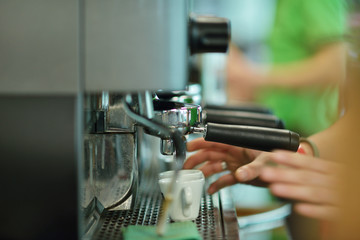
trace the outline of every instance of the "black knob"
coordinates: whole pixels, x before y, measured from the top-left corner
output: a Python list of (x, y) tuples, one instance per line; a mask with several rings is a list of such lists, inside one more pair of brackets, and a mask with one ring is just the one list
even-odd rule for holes
[(223, 53), (227, 52), (231, 36), (230, 23), (228, 19), (212, 16), (199, 16), (191, 15), (189, 23), (189, 38), (190, 52), (191, 54), (202, 53), (218, 52)]

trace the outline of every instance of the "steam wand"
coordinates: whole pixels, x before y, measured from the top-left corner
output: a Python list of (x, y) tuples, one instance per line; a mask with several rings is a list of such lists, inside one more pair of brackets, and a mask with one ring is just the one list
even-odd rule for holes
[(165, 234), (166, 228), (166, 222), (171, 204), (173, 200), (173, 195), (175, 184), (179, 174), (179, 170), (181, 169), (186, 156), (186, 146), (185, 139), (180, 131), (174, 129), (170, 129), (166, 126), (159, 124), (144, 116), (138, 114), (132, 110), (130, 105), (132, 98), (130, 94), (124, 98), (124, 108), (127, 115), (141, 125), (152, 130), (150, 131), (161, 138), (169, 138), (173, 141), (175, 149), (175, 159), (177, 159), (173, 163), (174, 174), (170, 183), (167, 191), (164, 197), (165, 198), (162, 203), (162, 212), (159, 218), (157, 229), (157, 234), (161, 236)]

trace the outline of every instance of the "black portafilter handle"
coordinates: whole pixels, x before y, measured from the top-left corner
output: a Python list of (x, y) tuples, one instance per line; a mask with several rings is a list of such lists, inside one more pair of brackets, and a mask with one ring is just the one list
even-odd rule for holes
[(279, 129), (260, 127), (254, 126), (232, 125), (221, 124), (211, 123), (206, 123), (204, 131), (204, 140), (209, 141), (218, 142), (241, 147), (259, 150), (264, 151), (271, 151), (276, 149), (280, 149), (287, 150), (295, 152), (297, 151), (300, 143), (300, 137), (297, 133), (287, 130), (283, 129)]
[(240, 125), (255, 126), (273, 128), (284, 129), (285, 127), (283, 121), (274, 115), (270, 114), (252, 112), (242, 111), (227, 110), (215, 109), (203, 109), (203, 115), (204, 123), (209, 123), (207, 122), (223, 124)]
[(241, 103), (243, 104), (235, 105), (220, 105), (208, 104), (203, 107), (203, 109), (208, 110), (206, 109), (214, 110), (218, 110), (237, 111), (248, 112), (266, 114), (273, 114), (272, 110), (268, 108), (261, 105), (250, 103)]

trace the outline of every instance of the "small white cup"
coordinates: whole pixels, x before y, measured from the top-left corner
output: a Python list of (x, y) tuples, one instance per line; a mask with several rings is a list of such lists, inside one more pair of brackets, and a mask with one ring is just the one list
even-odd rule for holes
[[(199, 170), (195, 170), (180, 170), (178, 176), (177, 180), (174, 187), (173, 197), (173, 201), (170, 208), (169, 213), (170, 218), (174, 221), (184, 221), (193, 220), (197, 218), (199, 213), (200, 203), (202, 196), (205, 179), (203, 173)], [(159, 174), (159, 181), (160, 189), (164, 196), (165, 196), (169, 188), (172, 178), (174, 171), (167, 171)]]
[[(186, 170), (179, 170), (179, 176), (186, 175), (186, 178), (189, 179), (198, 179), (204, 177), (202, 171), (193, 169), (190, 169)], [(172, 178), (174, 171), (168, 171), (164, 172), (160, 172), (158, 176), (159, 180), (161, 179), (168, 178)]]

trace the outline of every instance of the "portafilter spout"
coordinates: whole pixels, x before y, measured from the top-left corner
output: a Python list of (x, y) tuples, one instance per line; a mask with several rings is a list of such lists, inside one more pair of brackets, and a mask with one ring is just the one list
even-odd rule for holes
[[(192, 133), (194, 128), (199, 126), (202, 122), (202, 110), (201, 106), (194, 104), (183, 103), (171, 101), (161, 100), (153, 100), (154, 112), (154, 121), (158, 122), (166, 126), (170, 129), (175, 129), (185, 135)], [(163, 155), (171, 155), (174, 153), (173, 140), (167, 137), (161, 137), (161, 148), (160, 150)]]

